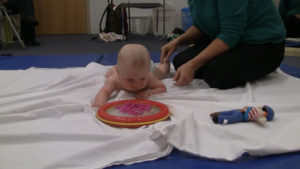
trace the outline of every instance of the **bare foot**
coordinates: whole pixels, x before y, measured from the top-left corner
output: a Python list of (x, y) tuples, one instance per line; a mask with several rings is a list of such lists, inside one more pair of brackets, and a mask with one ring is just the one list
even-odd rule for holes
[(165, 74), (165, 75), (170, 73), (170, 61), (167, 59), (166, 58), (162, 64), (161, 63), (162, 67), (163, 68), (161, 68), (163, 73)]
[(161, 65), (161, 63), (156, 66), (153, 73), (154, 73), (155, 76), (160, 79), (164, 78), (169, 72), (170, 74), (170, 64), (169, 60), (165, 60)]

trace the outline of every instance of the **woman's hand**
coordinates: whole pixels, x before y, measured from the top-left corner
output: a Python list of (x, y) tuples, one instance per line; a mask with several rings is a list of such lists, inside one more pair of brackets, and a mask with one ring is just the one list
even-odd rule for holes
[(178, 45), (177, 44), (175, 40), (174, 40), (170, 42), (161, 47), (161, 52), (160, 63), (162, 64), (166, 61), (168, 61), (172, 53), (176, 50)]
[(175, 85), (180, 86), (186, 85), (190, 83), (193, 79), (196, 71), (197, 70), (206, 64), (206, 63), (214, 58), (219, 55), (229, 50), (230, 48), (225, 42), (217, 38), (195, 57), (191, 60), (180, 66), (177, 70), (174, 76), (173, 80), (176, 80)]
[(197, 69), (196, 69), (188, 62), (184, 64), (179, 67), (176, 72), (173, 78), (173, 79), (175, 82), (174, 84), (177, 86), (182, 86), (187, 85), (193, 81), (195, 74), (195, 73)]
[(176, 50), (179, 45), (189, 45), (199, 41), (201, 39), (202, 35), (203, 34), (201, 30), (195, 26), (192, 25), (188, 30), (177, 38), (168, 43), (161, 48), (161, 54), (160, 63), (163, 63), (169, 59), (172, 53)]

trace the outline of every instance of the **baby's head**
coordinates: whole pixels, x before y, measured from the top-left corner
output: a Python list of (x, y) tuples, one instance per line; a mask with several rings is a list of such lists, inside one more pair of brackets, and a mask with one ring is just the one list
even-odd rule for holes
[(131, 92), (135, 92), (139, 91), (143, 89), (147, 86), (150, 73), (150, 69), (151, 65), (150, 55), (148, 51), (144, 46), (137, 44), (127, 44), (129, 45), (124, 45), (120, 50), (118, 54), (117, 68), (121, 85), (126, 90)]

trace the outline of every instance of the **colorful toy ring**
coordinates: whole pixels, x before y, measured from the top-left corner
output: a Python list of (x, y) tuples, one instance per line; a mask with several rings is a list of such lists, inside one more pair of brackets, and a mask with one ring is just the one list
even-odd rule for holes
[(124, 100), (113, 102), (107, 103), (102, 106), (99, 109), (96, 115), (97, 119), (103, 122), (113, 126), (119, 127), (136, 128), (141, 126), (146, 125), (152, 124), (169, 118), (170, 114), (168, 107), (164, 104), (157, 102), (149, 100), (138, 100)]

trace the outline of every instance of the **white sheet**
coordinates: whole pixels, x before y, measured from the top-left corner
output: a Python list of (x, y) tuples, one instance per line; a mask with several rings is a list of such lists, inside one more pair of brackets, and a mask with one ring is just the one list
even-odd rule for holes
[[(221, 90), (210, 88), (201, 80), (194, 80), (191, 85), (183, 87), (175, 87), (170, 77), (162, 81), (167, 85), (168, 92), (150, 97), (150, 99), (167, 104), (172, 112), (171, 120), (158, 123), (136, 129), (114, 128), (102, 123), (95, 118), (95, 110), (90, 107), (91, 100), (95, 95), (104, 82), (104, 75), (108, 67), (91, 62), (86, 68), (44, 69), (31, 68), (27, 70), (5, 71), (0, 71), (0, 168), (17, 169), (21, 168), (40, 169), (54, 169), (58, 168), (87, 169), (101, 168), (116, 164), (126, 164), (156, 159), (167, 155), (171, 152), (173, 147), (204, 157), (222, 160), (234, 160), (238, 158), (245, 152), (255, 155), (275, 154), (300, 150), (300, 95), (300, 80), (287, 75), (279, 71), (275, 72), (260, 80), (246, 85), (247, 86), (226, 90)], [(257, 106), (267, 104), (275, 109), (275, 119), (264, 127), (254, 123), (238, 123), (225, 126), (214, 124), (209, 116), (211, 112), (240, 108), (244, 106)], [(130, 99), (134, 97), (130, 94), (120, 91), (111, 101), (123, 99)]]

